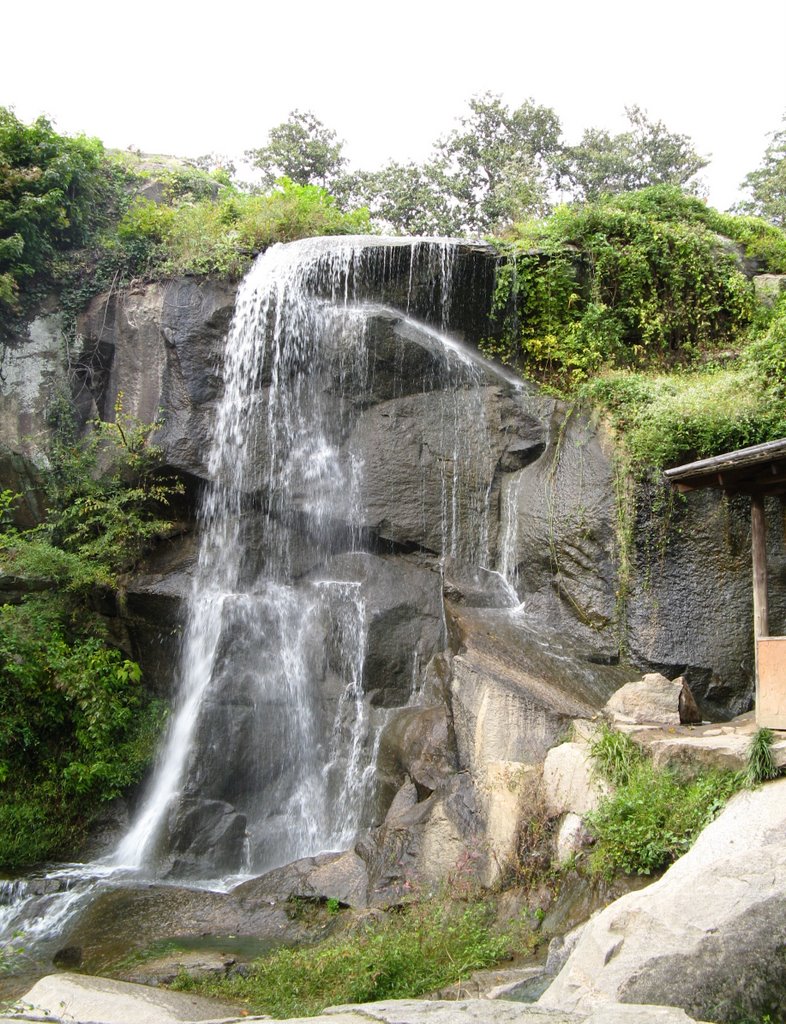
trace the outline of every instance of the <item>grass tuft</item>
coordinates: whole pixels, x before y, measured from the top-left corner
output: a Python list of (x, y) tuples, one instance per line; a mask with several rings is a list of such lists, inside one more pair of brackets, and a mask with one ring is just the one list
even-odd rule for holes
[(779, 773), (779, 769), (776, 765), (772, 750), (774, 735), (770, 729), (760, 727), (753, 736), (748, 750), (746, 774), (746, 781), (749, 786), (756, 786), (765, 781), (776, 778)]

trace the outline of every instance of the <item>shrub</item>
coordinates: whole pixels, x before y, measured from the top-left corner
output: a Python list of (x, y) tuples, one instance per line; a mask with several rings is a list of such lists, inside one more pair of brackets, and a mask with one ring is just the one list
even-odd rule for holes
[(139, 780), (151, 756), (163, 708), (150, 702), (140, 685), (140, 667), (98, 636), (86, 633), (83, 628), (67, 628), (74, 612), (54, 595), (33, 595), (20, 605), (0, 605), (0, 865), (11, 870), (71, 850), (98, 804), (115, 797)]
[(137, 245), (148, 274), (163, 275), (195, 273), (234, 277), (242, 276), (255, 255), (270, 245), (316, 235), (367, 233), (370, 229), (369, 214), (365, 209), (344, 214), (325, 190), (316, 186), (297, 184), (282, 178), (269, 193), (262, 195), (242, 193), (231, 187), (222, 187), (217, 197), (205, 197), (168, 207), (140, 199), (133, 204), (118, 225), (118, 236), (126, 247)]
[[(629, 368), (687, 362), (700, 352), (741, 335), (754, 318), (753, 291), (739, 267), (739, 252), (718, 235), (719, 225), (731, 230), (736, 218), (725, 219), (671, 186), (657, 186), (633, 194), (605, 197), (593, 203), (559, 207), (548, 220), (516, 226), (517, 237), (504, 252), (507, 259), (497, 281), (495, 311), (507, 360), (520, 366), (524, 373), (568, 391), (605, 367)], [(756, 251), (773, 250), (775, 261), (786, 258), (786, 237), (778, 250), (778, 231), (762, 223), (760, 235), (770, 240)], [(748, 223), (747, 230), (752, 248), (759, 237)]]
[(597, 842), (590, 861), (593, 871), (609, 876), (620, 870), (626, 873), (647, 875), (664, 867), (687, 851), (705, 826), (714, 818), (730, 797), (743, 786), (743, 774), (713, 769), (703, 770), (691, 776), (669, 768), (658, 768), (644, 755), (630, 738), (607, 730), (591, 748), (597, 771), (615, 786), (614, 792), (602, 800), (597, 810), (588, 815), (588, 824)]
[(772, 745), (774, 741), (774, 733), (769, 729), (760, 727), (752, 737), (748, 752), (746, 774), (747, 785), (755, 786), (777, 777), (779, 773), (772, 750)]
[(120, 166), (108, 159), (99, 140), (80, 135), (70, 138), (58, 134), (46, 118), (40, 117), (30, 125), (24, 125), (8, 108), (0, 108), (0, 310), (13, 311), (19, 308), (19, 288), (38, 278), (47, 278), (58, 254), (85, 245), (104, 227), (114, 221), (121, 207), (126, 174)]

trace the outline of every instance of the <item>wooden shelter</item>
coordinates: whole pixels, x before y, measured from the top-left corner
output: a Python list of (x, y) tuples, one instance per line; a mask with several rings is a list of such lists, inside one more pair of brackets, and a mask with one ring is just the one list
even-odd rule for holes
[(753, 612), (756, 667), (756, 721), (759, 726), (786, 730), (786, 636), (770, 636), (768, 604), (765, 497), (786, 495), (786, 439), (781, 439), (698, 461), (665, 471), (665, 479), (682, 492), (702, 488), (718, 488), (730, 495), (741, 494), (750, 496), (753, 581)]

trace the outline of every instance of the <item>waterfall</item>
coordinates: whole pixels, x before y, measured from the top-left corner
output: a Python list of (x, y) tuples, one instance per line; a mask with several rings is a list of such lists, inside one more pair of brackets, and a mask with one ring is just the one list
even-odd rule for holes
[[(361, 826), (373, 786), (373, 758), (385, 714), (368, 706), (362, 687), (368, 615), (360, 582), (330, 577), (321, 570), (333, 554), (363, 551), (368, 528), (363, 488), (368, 452), (352, 438), (377, 383), (367, 347), (370, 292), (430, 318), (433, 328), (405, 319), (402, 331), (419, 332), (419, 343), (434, 350), (421, 393), (438, 388), (440, 520), (434, 546), (441, 557), (483, 564), (487, 559), (490, 480), (479, 365), (442, 333), (449, 322), (454, 244), (397, 239), (384, 247), (371, 240), (335, 238), (276, 245), (259, 257), (240, 287), (226, 346), (223, 395), (217, 405), (207, 485), (199, 514), (200, 545), (183, 644), (178, 693), (165, 743), (139, 814), (112, 857), (112, 863), (150, 873), (202, 877), (260, 871), (300, 857), (347, 846)], [(468, 508), (476, 528), (461, 531)], [(401, 286), (401, 260), (408, 262), (405, 290)]]

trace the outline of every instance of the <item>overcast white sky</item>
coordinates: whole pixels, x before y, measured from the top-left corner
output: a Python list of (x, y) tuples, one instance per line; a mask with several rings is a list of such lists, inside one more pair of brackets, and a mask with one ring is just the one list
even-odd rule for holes
[(577, 141), (585, 127), (625, 128), (624, 106), (638, 104), (674, 131), (690, 135), (699, 151), (713, 157), (704, 175), (713, 204), (725, 209), (735, 200), (741, 178), (760, 163), (768, 133), (779, 128), (786, 106), (786, 0), (757, 0), (756, 4), (713, 0), (537, 0), (474, 0), (398, 0), (378, 4), (370, 0), (336, 0), (263, 3), (232, 0), (139, 0), (122, 4), (89, 0), (33, 0), (4, 5), (0, 84), (0, 105), (11, 106), (25, 122), (46, 112), (63, 132), (97, 135), (108, 146), (194, 157), (209, 150), (239, 157), (245, 149), (263, 144), (268, 130), (295, 108), (310, 109), (345, 140), (352, 166), (373, 169), (389, 159), (425, 159), (434, 139), (451, 128), (471, 95), (491, 89), (513, 107), (530, 97), (557, 110), (569, 141)]

